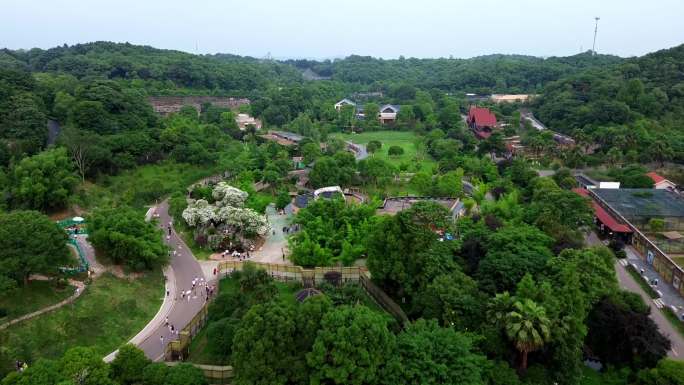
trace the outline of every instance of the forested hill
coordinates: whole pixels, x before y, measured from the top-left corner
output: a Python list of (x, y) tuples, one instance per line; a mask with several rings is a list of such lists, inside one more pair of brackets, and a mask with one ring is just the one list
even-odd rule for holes
[(632, 158), (636, 153), (640, 158), (631, 159), (642, 161), (673, 159), (684, 162), (684, 44), (676, 47), (652, 53), (641, 57), (628, 59), (618, 65), (590, 68), (567, 76), (548, 85), (535, 103), (534, 109), (539, 118), (554, 129), (575, 135), (582, 140), (596, 142), (607, 152), (614, 148), (614, 152)]
[(344, 83), (355, 83), (363, 87), (385, 88), (394, 84), (405, 84), (424, 89), (436, 88), (446, 91), (489, 93), (540, 92), (544, 84), (588, 68), (616, 64), (625, 60), (618, 57), (606, 55), (592, 56), (588, 53), (565, 57), (542, 58), (518, 55), (490, 55), (467, 59), (383, 59), (353, 55), (344, 59), (331, 61), (291, 60), (283, 61), (265, 60), (228, 54), (199, 55), (125, 43), (96, 42), (48, 49), (14, 50), (0, 50), (0, 63), (3, 67), (22, 68), (34, 72), (67, 73), (80, 79), (93, 78), (120, 79), (139, 82), (150, 94), (190, 93), (205, 92), (247, 96), (272, 84), (289, 85), (303, 81), (300, 73), (308, 68), (319, 74)]
[(544, 58), (518, 55), (491, 55), (465, 59), (427, 59), (403, 58), (387, 60), (353, 55), (341, 60), (330, 61), (292, 60), (287, 62), (301, 69), (310, 69), (322, 76), (330, 76), (335, 80), (365, 84), (404, 83), (423, 88), (437, 88), (442, 90), (484, 93), (538, 93), (546, 83), (556, 80), (565, 75), (572, 74), (586, 68), (618, 64), (624, 60), (616, 56), (604, 55), (593, 56), (588, 52), (572, 56)]
[(289, 84), (301, 81), (301, 75), (295, 68), (281, 63), (231, 55), (195, 55), (178, 51), (159, 49), (147, 46), (139, 46), (126, 43), (96, 42), (92, 43), (56, 47), (47, 50), (37, 49), (14, 51), (5, 49), (0, 52), (0, 66), (28, 69), (33, 72), (67, 73), (80, 79), (91, 78), (121, 79), (140, 82), (151, 93), (188, 93), (190, 89), (246, 96), (255, 90), (263, 90), (271, 84)]

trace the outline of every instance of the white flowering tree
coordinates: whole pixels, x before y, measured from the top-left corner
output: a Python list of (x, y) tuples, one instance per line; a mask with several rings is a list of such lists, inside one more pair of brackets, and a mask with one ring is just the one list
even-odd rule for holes
[(222, 206), (243, 207), (245, 202), (248, 197), (248, 193), (239, 189), (229, 185), (225, 182), (219, 182), (214, 188), (212, 194), (213, 197), (216, 201), (216, 206)]
[(214, 220), (216, 208), (215, 206), (210, 204), (205, 199), (201, 199), (190, 202), (185, 210), (183, 211), (182, 216), (188, 225), (192, 227), (205, 226), (210, 224)]
[(249, 208), (242, 207), (248, 196), (246, 192), (231, 186), (224, 182), (220, 182), (212, 191), (212, 196), (216, 201), (212, 204), (203, 199), (191, 201), (181, 215), (188, 225), (195, 228), (195, 239), (202, 244), (206, 243), (209, 247), (216, 250), (229, 240), (244, 244), (257, 237), (266, 235), (271, 229), (266, 217)]

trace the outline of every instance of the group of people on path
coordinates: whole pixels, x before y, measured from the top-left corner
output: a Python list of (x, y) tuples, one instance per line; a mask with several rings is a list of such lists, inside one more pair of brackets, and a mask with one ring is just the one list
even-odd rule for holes
[(188, 291), (182, 290), (181, 292), (181, 296), (180, 300), (187, 300), (189, 303), (191, 299), (195, 299), (201, 296), (204, 298), (205, 302), (209, 300), (213, 295), (215, 291), (215, 285), (209, 285), (203, 277), (195, 277), (191, 283), (191, 287)]
[(239, 261), (242, 261), (251, 258), (251, 256), (250, 252), (252, 252), (256, 249), (254, 245), (250, 245), (246, 250), (242, 251), (235, 249), (234, 248), (231, 252), (232, 247), (232, 243), (231, 241), (229, 248), (229, 249), (224, 250), (220, 255), (224, 258), (228, 256), (235, 258), (238, 258)]

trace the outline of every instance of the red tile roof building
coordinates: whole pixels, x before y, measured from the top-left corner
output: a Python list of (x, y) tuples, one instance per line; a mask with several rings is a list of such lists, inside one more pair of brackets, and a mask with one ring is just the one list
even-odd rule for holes
[(493, 129), (496, 125), (497, 121), (495, 116), (489, 109), (481, 107), (471, 106), (468, 114), (467, 121), (469, 126), (480, 139), (487, 139), (491, 134)]
[(589, 192), (585, 189), (581, 188), (573, 188), (572, 191), (578, 194), (591, 199), (592, 208), (593, 208), (596, 219), (602, 224), (615, 233), (632, 233), (632, 230), (625, 224), (621, 223), (616, 219), (593, 199), (589, 196)]
[(652, 179), (654, 183), (654, 188), (657, 189), (672, 189), (676, 188), (676, 185), (672, 182), (660, 175), (654, 172), (650, 172), (646, 174), (646, 175)]
[(471, 106), (468, 116), (468, 121), (472, 128), (483, 128), (487, 127), (492, 128), (496, 125), (496, 117), (489, 109), (481, 107)]
[(659, 183), (665, 180), (665, 178), (654, 172), (650, 172), (646, 174), (646, 175), (652, 179), (655, 184)]

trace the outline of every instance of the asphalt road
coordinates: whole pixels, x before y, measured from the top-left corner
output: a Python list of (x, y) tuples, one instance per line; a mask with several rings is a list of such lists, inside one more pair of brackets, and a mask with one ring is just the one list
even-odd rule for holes
[[(650, 316), (659, 328), (662, 334), (670, 339), (672, 347), (668, 354), (670, 358), (678, 360), (684, 360), (684, 339), (665, 317), (660, 309), (658, 309), (652, 298), (645, 293), (644, 291), (620, 263), (616, 259), (615, 267), (619, 284), (622, 289), (639, 294), (646, 304), (650, 306), (651, 312)], [(593, 231), (586, 238), (588, 245), (604, 245)]]
[[(191, 290), (192, 280), (198, 277), (204, 277), (201, 267), (189, 249), (172, 228), (170, 239), (165, 237), (169, 234), (168, 225), (172, 222), (168, 212), (168, 202), (164, 201), (157, 206), (158, 219), (164, 233), (166, 242), (172, 250), (176, 250), (176, 256), (172, 255), (170, 264), (173, 270), (175, 278), (175, 293), (170, 293), (174, 300), (168, 317), (169, 323), (177, 330), (182, 329), (199, 311), (205, 303), (205, 296), (200, 288), (196, 288), (196, 295), (191, 296), (191, 300), (181, 299), (181, 291)], [(173, 339), (178, 339), (169, 330), (162, 320), (158, 326), (137, 346), (144, 351), (147, 357), (153, 360), (159, 360), (163, 354), (166, 344)], [(163, 335), (163, 342), (159, 337)]]
[(356, 160), (362, 160), (367, 158), (368, 157), (368, 153), (366, 149), (366, 145), (362, 144), (353, 143), (352, 141), (346, 141), (345, 143), (348, 145), (352, 145), (356, 146), (359, 150), (358, 152), (352, 152), (355, 156)]

